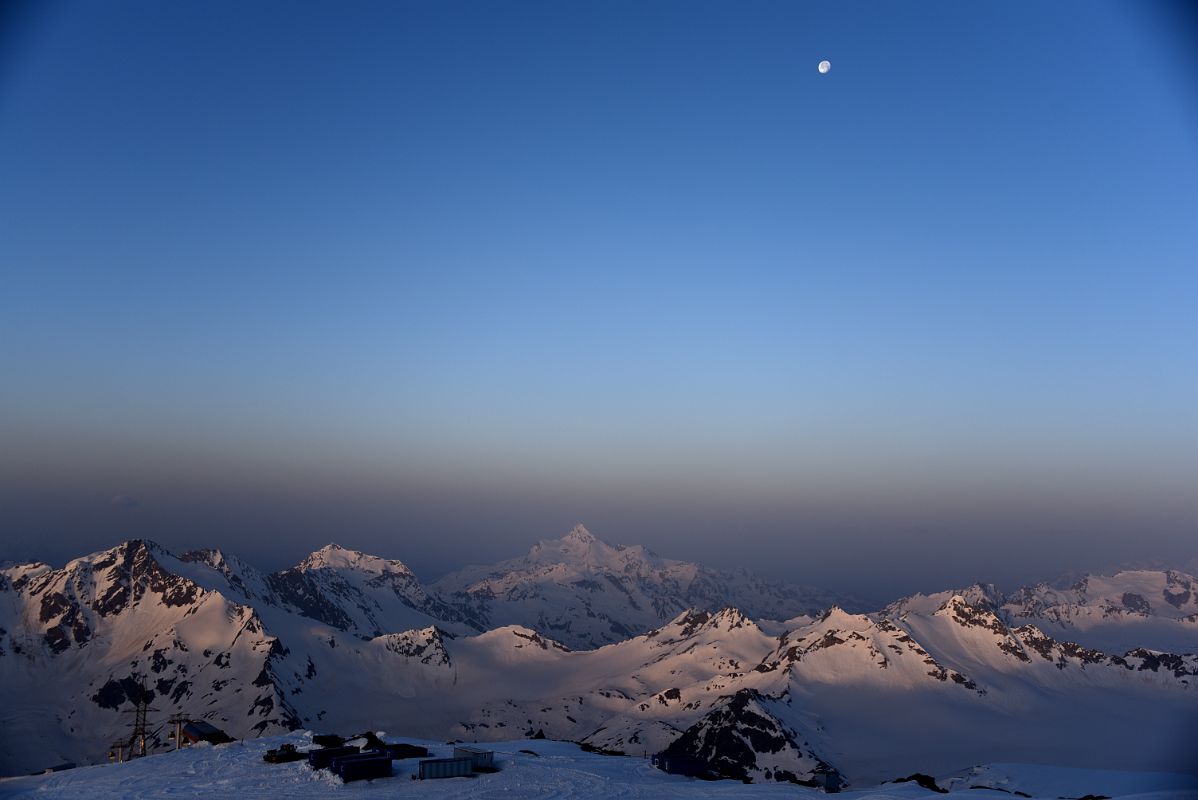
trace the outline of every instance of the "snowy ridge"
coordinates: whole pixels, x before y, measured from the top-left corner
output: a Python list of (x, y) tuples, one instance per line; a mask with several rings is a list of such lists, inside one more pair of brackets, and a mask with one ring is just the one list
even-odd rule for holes
[[(5, 724), (28, 734), (15, 738), (3, 757), (6, 772), (47, 758), (47, 743), (53, 758), (79, 757), (79, 734), (102, 732), (103, 744), (92, 743), (91, 748), (104, 748), (128, 726), (123, 712), (141, 697), (150, 698), (162, 713), (187, 710), (249, 736), (284, 730), (297, 724), (296, 717), (273, 681), (273, 669), (283, 651), (276, 638), (266, 633), (256, 611), (179, 575), (183, 564), (154, 543), (135, 541), (70, 562), (63, 569), (6, 570), (11, 580), (7, 605), (18, 613), (0, 625), (8, 631), (7, 657), (0, 659), (0, 679), (4, 680)], [(150, 744), (160, 744), (155, 733)]]
[(898, 600), (879, 612), (880, 617), (897, 618), (908, 612), (926, 613), (938, 608), (956, 594), (972, 606), (988, 608), (1008, 626), (1014, 628), (1030, 623), (1056, 638), (1075, 642), (1112, 653), (1143, 647), (1186, 653), (1198, 653), (1198, 578), (1175, 570), (1153, 571), (1136, 570), (1119, 572), (1110, 576), (1088, 576), (1064, 589), (1044, 584), (1022, 588), (1005, 595), (992, 585), (976, 584), (965, 589), (924, 595), (918, 594)]
[(608, 544), (579, 524), (561, 539), (539, 541), (525, 556), (488, 566), (470, 567), (442, 578), (432, 588), (448, 601), (470, 609), (469, 616), (487, 626), (518, 623), (541, 631), (577, 650), (616, 642), (655, 628), (688, 608), (716, 609), (732, 605), (755, 617), (782, 619), (820, 611), (835, 602), (854, 602), (821, 590), (764, 580), (743, 569), (731, 572), (713, 570), (694, 563), (664, 559), (643, 547)]
[(461, 612), (428, 595), (414, 574), (401, 562), (372, 556), (331, 544), (308, 556), (295, 567), (269, 576), (267, 580), (278, 604), (334, 627), (368, 638), (394, 631), (437, 624), (454, 631), (465, 632), (473, 629), (465, 622)]
[(864, 615), (854, 615), (835, 607), (817, 621), (781, 637), (779, 648), (757, 668), (762, 672), (782, 667), (803, 683), (844, 682), (850, 678), (856, 682), (908, 687), (934, 686), (934, 682), (959, 686), (969, 691), (986, 694), (974, 681), (957, 671), (946, 667), (919, 645), (907, 632), (885, 620), (876, 622)]
[[(485, 741), (543, 734), (640, 756), (676, 746), (723, 772), (757, 781), (809, 781), (816, 769), (835, 769), (853, 786), (917, 771), (943, 773), (993, 761), (1044, 761), (1083, 768), (1176, 769), (1198, 706), (1198, 656), (1146, 647), (1111, 652), (1071, 641), (1011, 613), (1006, 599), (990, 586), (911, 597), (868, 616), (837, 608), (764, 626), (736, 607), (682, 607), (640, 634), (590, 650), (559, 641), (542, 626), (510, 623), (475, 633), (468, 614), (422, 586), (405, 565), (329, 545), (282, 573), (266, 574), (220, 551), (195, 551), (178, 558), (153, 543), (134, 541), (72, 562), (59, 570), (42, 564), (5, 566), (0, 574), (0, 723), (21, 735), (0, 754), (0, 771), (9, 774), (63, 761), (96, 762), (128, 727), (128, 710), (144, 696), (163, 718), (176, 710), (205, 718), (239, 738), (316, 726), (346, 731), (388, 726), (412, 735)], [(544, 604), (544, 581), (527, 582), (536, 569), (560, 575), (565, 560), (624, 598), (650, 603), (667, 575), (684, 594), (699, 567), (657, 559), (642, 548), (615, 548), (576, 528), (566, 539), (544, 543), (509, 573), (491, 570), (473, 582), (506, 592), (528, 588)], [(1185, 624), (1184, 576), (1160, 573), (1159, 588), (1173, 592), (1168, 621)], [(1151, 603), (1129, 622), (1155, 620)], [(1076, 609), (1103, 602), (1072, 594)], [(592, 590), (565, 585), (564, 598)], [(1129, 584), (1103, 587), (1104, 600)], [(658, 595), (660, 611), (680, 602)], [(628, 579), (595, 578), (600, 568)], [(734, 741), (744, 744), (716, 750), (712, 742)], [(1156, 578), (1137, 576), (1140, 588)]]
[(1198, 652), (1198, 578), (1175, 570), (1159, 571), (1122, 571), (1111, 576), (1088, 576), (1064, 591), (1042, 584), (1016, 591), (1002, 603), (1002, 611), (1015, 623), (1033, 623), (1057, 637), (1073, 639), (1101, 649), (1125, 650), (1144, 645), (1186, 652)]

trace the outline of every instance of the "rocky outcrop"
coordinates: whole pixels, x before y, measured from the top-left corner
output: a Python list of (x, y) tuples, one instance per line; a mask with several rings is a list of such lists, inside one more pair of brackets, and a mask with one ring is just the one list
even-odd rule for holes
[(771, 713), (770, 704), (777, 702), (751, 689), (744, 689), (725, 699), (699, 721), (688, 728), (660, 754), (667, 759), (680, 756), (703, 766), (710, 777), (728, 778), (750, 782), (790, 782), (809, 786), (822, 785), (821, 776), (832, 770), (831, 766), (814, 754), (808, 746), (799, 743), (797, 734)]

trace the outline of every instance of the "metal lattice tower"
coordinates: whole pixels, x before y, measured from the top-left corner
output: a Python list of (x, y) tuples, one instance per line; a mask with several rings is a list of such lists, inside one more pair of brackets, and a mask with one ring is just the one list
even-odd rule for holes
[(127, 744), (130, 758), (137, 756), (145, 756), (147, 752), (147, 738), (149, 734), (147, 722), (147, 712), (158, 710), (149, 706), (148, 691), (143, 686), (143, 691), (136, 702), (134, 710), (124, 712), (134, 714), (134, 720), (130, 737)]
[(182, 741), (182, 727), (191, 721), (187, 714), (176, 713), (169, 716), (168, 723), (174, 726), (171, 736), (175, 742), (175, 749), (178, 750), (183, 746)]

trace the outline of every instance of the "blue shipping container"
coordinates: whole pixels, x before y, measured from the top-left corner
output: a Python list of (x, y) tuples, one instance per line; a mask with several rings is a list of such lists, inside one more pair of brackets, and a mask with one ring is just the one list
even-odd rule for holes
[(332, 765), (333, 772), (341, 777), (344, 782), (366, 779), (384, 778), (392, 776), (392, 760), (387, 754), (371, 753), (341, 757), (333, 760)]
[(469, 758), (440, 758), (419, 761), (418, 778), (423, 779), (461, 777), (473, 775), (473, 761)]

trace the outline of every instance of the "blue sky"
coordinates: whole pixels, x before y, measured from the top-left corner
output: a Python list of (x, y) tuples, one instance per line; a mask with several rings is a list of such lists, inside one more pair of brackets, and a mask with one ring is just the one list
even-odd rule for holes
[(0, 399), (0, 524), (7, 557), (62, 558), (136, 534), (177, 546), (226, 545), (273, 567), (329, 540), (402, 558), (430, 576), (467, 560), (503, 556), (583, 520), (601, 537), (851, 588), (900, 589), (1154, 559), (1186, 561), (1198, 518), (1198, 224), (1198, 104), (1176, 4), (1098, 2), (402, 3), (76, 3), (25, 4), (6, 19), (0, 70)]

